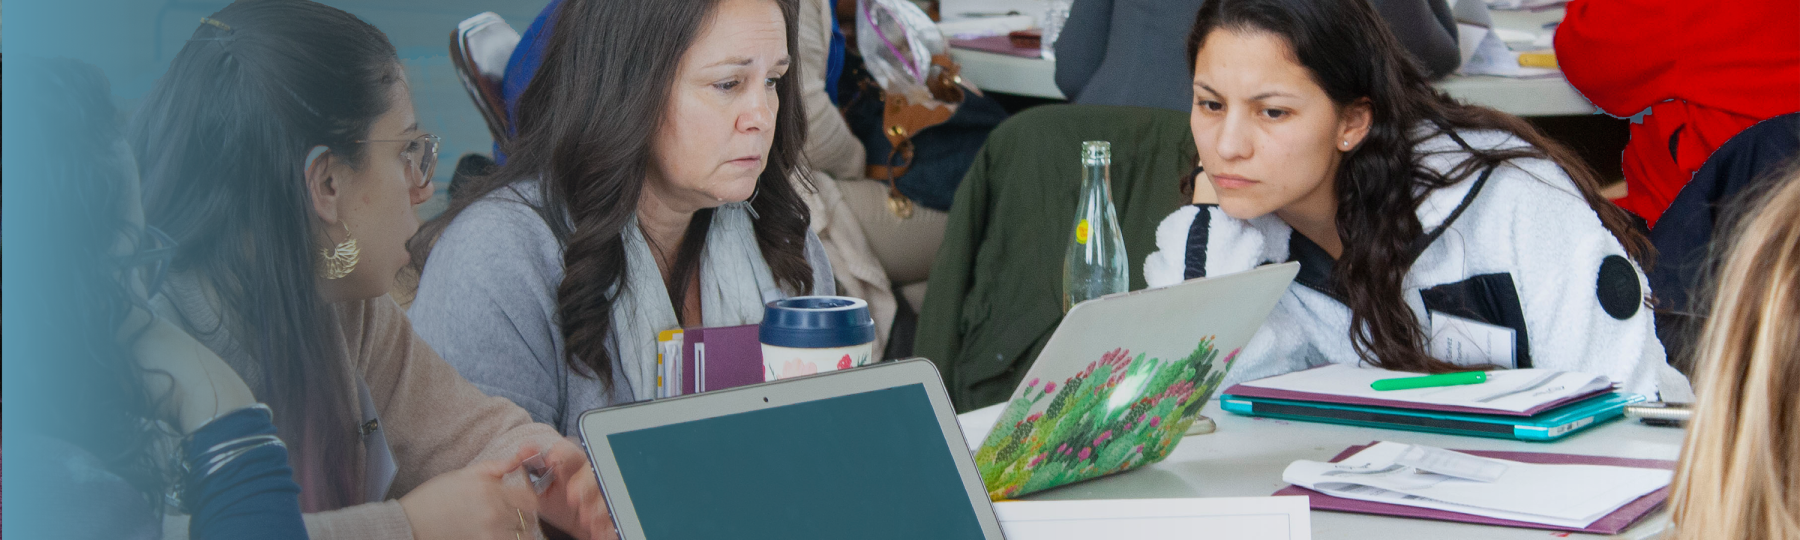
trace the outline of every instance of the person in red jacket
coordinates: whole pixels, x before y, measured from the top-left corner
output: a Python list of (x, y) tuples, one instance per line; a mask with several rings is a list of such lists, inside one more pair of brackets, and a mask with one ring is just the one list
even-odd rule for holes
[(1652, 228), (1663, 211), (1716, 148), (1738, 132), (1762, 120), (1800, 110), (1800, 3), (1793, 0), (1738, 0), (1720, 3), (1689, 0), (1572, 0), (1555, 35), (1556, 57), (1568, 81), (1596, 106), (1617, 117), (1633, 117), (1648, 108), (1648, 113), (1631, 126), (1631, 138), (1622, 159), (1629, 194), (1616, 203), (1645, 219)]

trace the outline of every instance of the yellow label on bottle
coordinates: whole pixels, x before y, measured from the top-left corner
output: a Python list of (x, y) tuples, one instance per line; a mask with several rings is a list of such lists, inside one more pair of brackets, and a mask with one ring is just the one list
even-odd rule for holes
[(1076, 240), (1078, 244), (1086, 244), (1089, 240), (1091, 229), (1088, 220), (1084, 219), (1078, 222), (1076, 229)]

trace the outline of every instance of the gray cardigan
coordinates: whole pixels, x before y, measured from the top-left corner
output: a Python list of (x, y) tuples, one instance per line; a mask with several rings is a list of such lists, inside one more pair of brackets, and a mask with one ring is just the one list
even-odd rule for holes
[[(1055, 44), (1056, 58), (1055, 84), (1071, 102), (1085, 104), (1154, 107), (1186, 112), (1191, 111), (1193, 96), (1185, 44), (1203, 0), (1074, 0), (1069, 17)], [(1455, 69), (1460, 61), (1455, 24), (1445, 0), (1372, 0), (1376, 9), (1405, 48), (1420, 60), (1430, 78), (1440, 77)]]
[[(563, 340), (557, 318), (557, 288), (564, 278), (562, 246), (534, 207), (540, 199), (534, 181), (499, 190), (466, 208), (445, 231), (434, 246), (408, 314), (417, 333), (466, 378), (487, 394), (508, 398), (529, 412), (534, 420), (552, 425), (565, 435), (578, 433), (578, 415), (590, 409), (621, 404), (613, 396), (631, 395), (623, 377), (615, 377), (613, 388), (603, 390), (599, 380), (574, 372), (563, 358)], [(814, 294), (835, 294), (835, 283), (820, 240), (808, 230), (805, 255), (814, 272)], [(614, 373), (622, 373), (615, 346), (608, 343), (614, 357)]]

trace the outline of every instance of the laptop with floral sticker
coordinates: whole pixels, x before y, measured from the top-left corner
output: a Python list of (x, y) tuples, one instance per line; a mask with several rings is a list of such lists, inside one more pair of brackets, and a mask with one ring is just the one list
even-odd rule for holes
[(974, 456), (991, 499), (1000, 500), (1141, 467), (1165, 459), (1218, 388), (1239, 350), (1249, 341), (1297, 274), (1298, 263), (1284, 263), (1224, 276), (1191, 280), (1167, 287), (1111, 295), (1078, 304), (1067, 313)]

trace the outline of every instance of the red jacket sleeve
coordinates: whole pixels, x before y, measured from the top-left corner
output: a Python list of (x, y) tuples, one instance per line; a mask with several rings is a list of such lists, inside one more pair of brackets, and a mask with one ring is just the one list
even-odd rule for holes
[(1616, 116), (1630, 116), (1658, 102), (1677, 99), (1746, 116), (1764, 118), (1800, 110), (1800, 3), (1792, 0), (1742, 0), (1720, 3), (1685, 0), (1572, 0), (1555, 35), (1556, 55), (1568, 81), (1595, 105)]
[(1670, 98), (1660, 81), (1675, 70), (1675, 56), (1665, 49), (1670, 43), (1668, 38), (1675, 30), (1670, 21), (1680, 20), (1681, 2), (1668, 2), (1660, 0), (1575, 0), (1567, 4), (1565, 17), (1556, 29), (1554, 45), (1558, 62), (1569, 82), (1598, 107), (1615, 116), (1630, 116), (1656, 102)]

